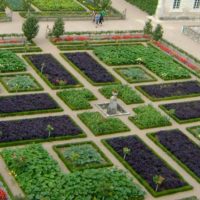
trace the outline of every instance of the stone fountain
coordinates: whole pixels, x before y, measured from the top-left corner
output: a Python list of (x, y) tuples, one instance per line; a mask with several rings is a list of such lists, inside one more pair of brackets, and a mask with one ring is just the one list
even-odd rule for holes
[(111, 99), (110, 97), (110, 102), (106, 103), (97, 104), (97, 106), (101, 111), (102, 112), (108, 117), (111, 116), (118, 116), (131, 114), (125, 110), (118, 102), (117, 99), (118, 93), (117, 91), (113, 91), (112, 94)]

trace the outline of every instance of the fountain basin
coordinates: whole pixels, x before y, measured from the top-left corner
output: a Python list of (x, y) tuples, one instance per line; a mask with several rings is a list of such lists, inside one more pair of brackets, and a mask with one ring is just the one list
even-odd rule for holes
[(109, 114), (107, 111), (108, 110), (108, 106), (110, 105), (109, 101), (108, 103), (103, 103), (97, 104), (97, 106), (100, 110), (106, 117), (119, 116), (125, 115), (129, 115), (130, 113), (125, 110), (118, 102), (117, 105), (117, 109), (116, 113)]

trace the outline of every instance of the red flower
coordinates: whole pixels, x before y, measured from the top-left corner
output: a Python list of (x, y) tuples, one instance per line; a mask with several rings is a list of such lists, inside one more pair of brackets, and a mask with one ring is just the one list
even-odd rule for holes
[(111, 38), (116, 40), (121, 39), (122, 39), (122, 36), (118, 35), (113, 35)]
[(187, 66), (192, 69), (195, 70), (197, 70), (198, 72), (199, 68), (198, 67), (191, 63), (187, 63)]
[(8, 198), (6, 193), (1, 187), (0, 189), (0, 200), (7, 200)]

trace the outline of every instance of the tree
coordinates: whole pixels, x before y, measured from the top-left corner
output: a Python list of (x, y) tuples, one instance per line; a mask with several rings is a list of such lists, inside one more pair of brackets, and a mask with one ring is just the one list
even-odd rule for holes
[(102, 10), (106, 10), (106, 9), (110, 8), (111, 4), (112, 4), (111, 0), (101, 0), (100, 3), (100, 5)]
[(144, 34), (151, 35), (152, 35), (153, 31), (153, 28), (152, 21), (150, 18), (145, 24), (143, 31), (144, 31)]
[(51, 135), (51, 132), (54, 130), (53, 125), (52, 127), (49, 123), (46, 128), (46, 129), (48, 132), (48, 137), (52, 136)]
[(64, 22), (62, 18), (57, 18), (57, 19), (54, 24), (53, 28), (52, 35), (58, 38), (59, 37), (64, 34), (65, 31), (64, 26)]
[(153, 39), (157, 41), (159, 41), (163, 36), (164, 30), (163, 32), (163, 27), (159, 24), (158, 24), (155, 29), (153, 33)]
[(164, 182), (165, 178), (160, 175), (156, 175), (153, 177), (153, 181), (156, 185), (156, 187), (155, 191), (157, 192), (160, 185)]
[(129, 155), (131, 151), (128, 147), (124, 147), (123, 149), (124, 159), (125, 160), (127, 155)]
[(28, 41), (30, 41), (37, 36), (39, 29), (38, 21), (37, 18), (36, 18), (33, 16), (28, 16), (28, 17), (24, 23), (22, 29), (24, 33), (24, 34)]

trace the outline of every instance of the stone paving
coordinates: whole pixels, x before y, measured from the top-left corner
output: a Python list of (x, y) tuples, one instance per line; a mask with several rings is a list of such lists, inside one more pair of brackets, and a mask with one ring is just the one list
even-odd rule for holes
[[(117, 160), (105, 146), (101, 143), (101, 139), (112, 138), (110, 137), (126, 136), (134, 134), (138, 135), (146, 143), (152, 148), (165, 160), (183, 176), (188, 183), (195, 188), (192, 190), (158, 198), (153, 198), (147, 191), (146, 200), (152, 200), (156, 199), (161, 200), (174, 200), (195, 195), (200, 198), (200, 184), (195, 180), (169, 156), (151, 141), (147, 138), (146, 133), (160, 130), (160, 128), (156, 128), (148, 130), (141, 130), (128, 120), (128, 116), (121, 116), (120, 119), (130, 127), (131, 131), (125, 133), (121, 133), (113, 135), (97, 136), (99, 137), (94, 136), (90, 130), (83, 124), (77, 116), (77, 114), (84, 111), (72, 111), (56, 94), (57, 91), (50, 89), (48, 85), (43, 81), (33, 69), (29, 65), (27, 72), (31, 73), (42, 86), (45, 92), (49, 93), (60, 105), (65, 111), (57, 113), (42, 114), (31, 116), (19, 116), (2, 118), (1, 120), (19, 119), (28, 118), (35, 118), (43, 116), (53, 116), (66, 114), (71, 116), (79, 125), (87, 135), (88, 138), (57, 141), (51, 142), (46, 142), (42, 144), (44, 147), (55, 160), (57, 160), (63, 172), (68, 173), (69, 171), (55, 153), (51, 147), (57, 144), (71, 143), (83, 141), (94, 141), (98, 146), (117, 167), (125, 170), (124, 166)], [(118, 30), (141, 30), (148, 16), (133, 6), (123, 0), (113, 0), (113, 7), (121, 11), (127, 8), (127, 19), (124, 21), (107, 21), (103, 26), (96, 29), (93, 23), (85, 21), (83, 22), (66, 22), (65, 27), (67, 31), (73, 31)], [(109, 101), (105, 97), (100, 94), (97, 87), (92, 85), (85, 79), (60, 56), (60, 51), (45, 38), (45, 34), (47, 23), (52, 27), (53, 22), (40, 22), (40, 32), (36, 39), (34, 40), (43, 51), (43, 53), (51, 53), (70, 72), (84, 85), (84, 87), (92, 91), (98, 100), (92, 102), (93, 109), (89, 111), (98, 111), (96, 104)], [(180, 33), (181, 27), (185, 22), (180, 21), (176, 22), (166, 21), (162, 23), (165, 29), (165, 38), (197, 57), (200, 58), (199, 44), (197, 44), (185, 36)], [(23, 23), (23, 19), (17, 13), (13, 13), (13, 22), (0, 24), (0, 33), (4, 33), (21, 32), (21, 24)], [(14, 195), (24, 194), (23, 193), (12, 176), (10, 176), (3, 160), (0, 157), (0, 171)], [(169, 129), (178, 128), (196, 143), (200, 142), (186, 131), (186, 127), (200, 124), (199, 122), (194, 122), (190, 124), (179, 124), (172, 119), (171, 118), (172, 126), (164, 128), (165, 130)], [(124, 84), (128, 83), (114, 71), (112, 67), (109, 67), (103, 63), (96, 57), (95, 57), (102, 65)], [(119, 101), (132, 115), (133, 113), (132, 109), (138, 105), (127, 105), (119, 100)], [(163, 111), (158, 108), (159, 102), (153, 102), (154, 106), (159, 109), (162, 114), (166, 115)], [(141, 95), (146, 104), (152, 102), (143, 95)], [(0, 95), (11, 95), (4, 88)], [(181, 99), (177, 100), (172, 100), (169, 102), (181, 102), (189, 100), (187, 99)], [(159, 80), (155, 83), (163, 83), (163, 80), (153, 75)], [(137, 84), (130, 84), (133, 90)], [(187, 22), (187, 24), (195, 24), (199, 22)], [(199, 97), (190, 98), (190, 100), (200, 99)], [(150, 83), (143, 83), (139, 85), (145, 85)], [(196, 80), (196, 77), (192, 76), (192, 79)], [(163, 104), (170, 101), (162, 101)], [(158, 21), (153, 18), (154, 23)], [(145, 189), (141, 184), (141, 188)], [(134, 181), (139, 184), (137, 180)], [(91, 53), (93, 52), (89, 51), (87, 52)]]

